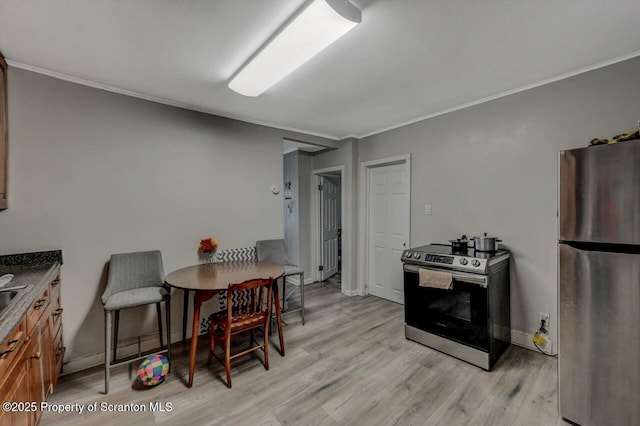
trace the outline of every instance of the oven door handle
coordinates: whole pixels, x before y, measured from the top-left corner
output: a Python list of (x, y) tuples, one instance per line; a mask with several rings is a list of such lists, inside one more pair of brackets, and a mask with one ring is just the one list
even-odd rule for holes
[(487, 277), (483, 275), (479, 275), (466, 273), (447, 270), (435, 268), (426, 268), (415, 265), (407, 264), (403, 264), (403, 270), (407, 272), (414, 273), (418, 273), (419, 269), (423, 269), (441, 272), (451, 273), (453, 279), (457, 281), (478, 285), (485, 288), (488, 287), (487, 281)]

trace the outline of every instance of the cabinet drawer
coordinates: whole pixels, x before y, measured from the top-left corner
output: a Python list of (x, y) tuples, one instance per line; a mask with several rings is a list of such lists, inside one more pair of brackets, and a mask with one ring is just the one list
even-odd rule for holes
[(58, 276), (53, 280), (49, 284), (50, 293), (50, 297), (51, 303), (54, 309), (58, 309), (61, 305), (60, 292), (60, 277)]
[(61, 327), (62, 321), (61, 321), (63, 309), (62, 308), (58, 308), (51, 311), (52, 321), (52, 334), (56, 334)]
[(31, 334), (38, 322), (43, 313), (47, 310), (50, 302), (50, 293), (49, 286), (47, 286), (38, 298), (33, 302), (28, 311), (26, 316), (27, 322), (27, 334)]
[(61, 326), (61, 322), (63, 310), (61, 306), (60, 285), (60, 280), (57, 276), (50, 284), (50, 310), (52, 318), (52, 335), (55, 335)]
[(55, 388), (59, 374), (62, 368), (63, 361), (66, 348), (63, 345), (63, 336), (62, 329), (59, 329), (53, 343), (54, 355), (53, 363), (54, 367), (53, 376), (53, 387)]

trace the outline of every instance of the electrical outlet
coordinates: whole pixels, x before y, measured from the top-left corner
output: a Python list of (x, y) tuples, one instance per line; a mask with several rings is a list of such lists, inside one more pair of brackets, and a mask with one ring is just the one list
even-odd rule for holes
[(544, 312), (540, 312), (539, 315), (539, 325), (543, 325), (542, 324), (543, 319), (544, 321), (545, 328), (548, 328), (550, 324), (550, 316), (549, 314)]

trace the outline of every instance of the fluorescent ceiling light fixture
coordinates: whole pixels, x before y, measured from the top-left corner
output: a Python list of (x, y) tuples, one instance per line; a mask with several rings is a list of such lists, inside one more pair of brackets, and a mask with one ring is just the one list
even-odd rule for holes
[(361, 21), (361, 11), (347, 0), (314, 0), (268, 41), (244, 66), (229, 83), (230, 88), (240, 94), (247, 96), (256, 97), (275, 84), (335, 41), (354, 27)]

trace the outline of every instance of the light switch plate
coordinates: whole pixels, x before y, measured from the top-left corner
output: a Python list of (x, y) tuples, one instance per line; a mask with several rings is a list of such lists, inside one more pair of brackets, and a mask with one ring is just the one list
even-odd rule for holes
[(424, 214), (427, 215), (431, 215), (432, 213), (432, 206), (429, 204), (425, 204)]

